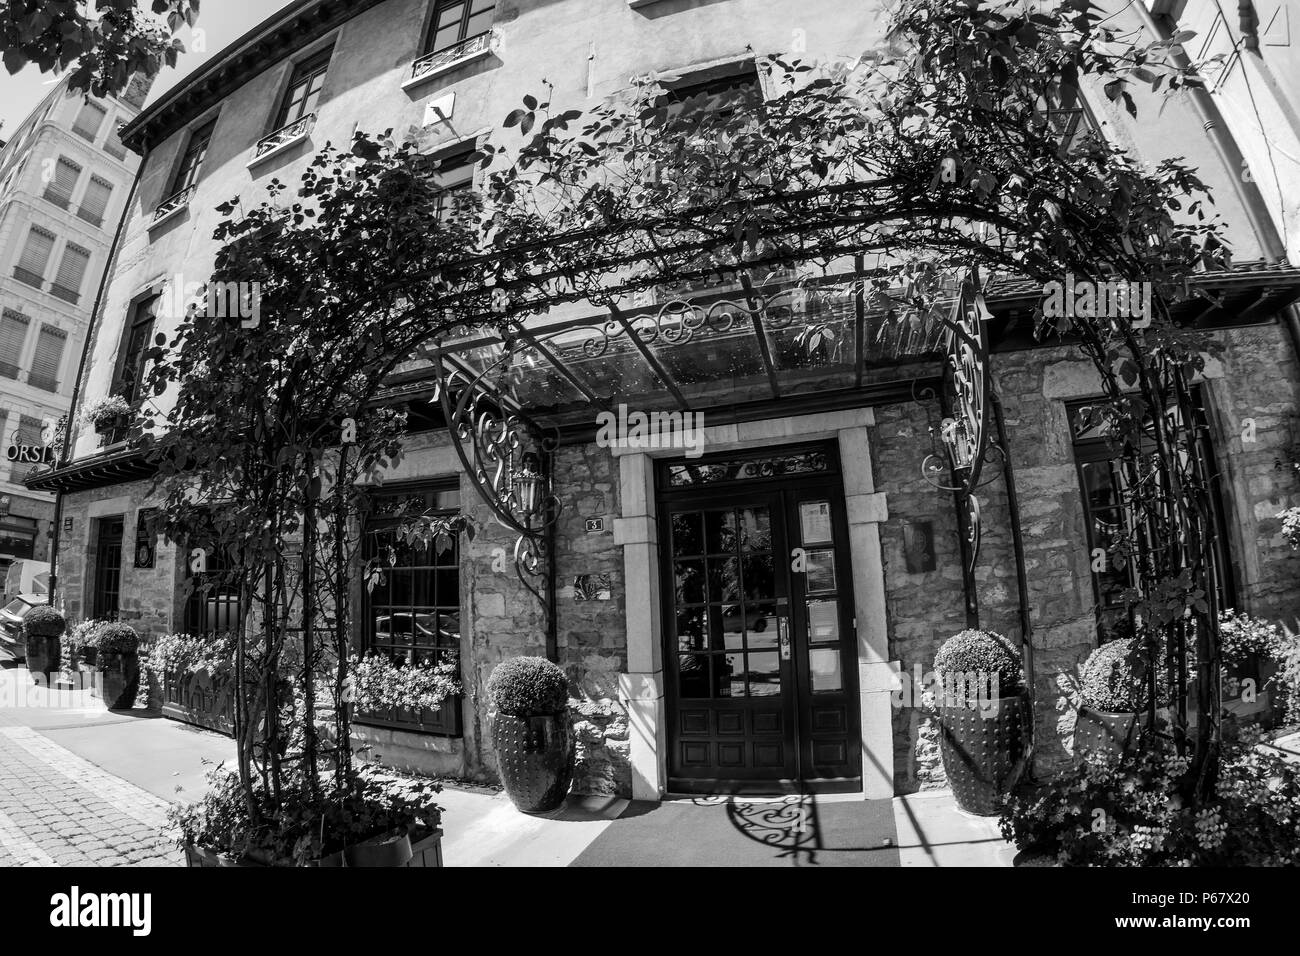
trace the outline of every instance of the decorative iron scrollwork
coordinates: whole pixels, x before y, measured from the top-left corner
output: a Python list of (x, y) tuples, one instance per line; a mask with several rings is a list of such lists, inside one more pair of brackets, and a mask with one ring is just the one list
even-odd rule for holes
[(489, 508), (498, 524), (515, 534), (514, 561), (516, 574), (523, 586), (538, 599), (549, 616), (555, 610), (536, 582), (547, 573), (552, 556), (547, 532), (557, 522), (562, 506), (559, 498), (550, 490), (551, 460), (558, 443), (558, 433), (543, 429), (510, 403), (499, 388), (517, 353), (513, 342), (477, 372), (440, 353), (436, 354), (437, 394), (453, 446), (476, 492)]

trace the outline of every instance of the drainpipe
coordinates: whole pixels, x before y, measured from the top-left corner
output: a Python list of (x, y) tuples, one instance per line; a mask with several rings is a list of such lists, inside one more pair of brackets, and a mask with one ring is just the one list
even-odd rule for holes
[[(1203, 128), (1208, 135), (1218, 157), (1226, 170), (1251, 226), (1260, 243), (1265, 261), (1271, 264), (1287, 260), (1285, 243), (1272, 220), (1258, 184), (1253, 181), (1246, 182), (1240, 174), (1245, 167), (1245, 161), (1236, 141), (1229, 131), (1211, 94), (1203, 87), (1189, 86), (1184, 88)], [(1293, 304), (1282, 310), (1283, 323), (1287, 329), (1296, 358), (1300, 362), (1300, 306)], [(1142, 2), (1132, 4), (1147, 30), (1158, 40), (1167, 40), (1172, 34), (1161, 25)], [(1191, 65), (1185, 53), (1171, 58), (1181, 68)], [(1161, 13), (1159, 19), (1169, 22), (1169, 15)]]
[[(68, 465), (71, 455), (71, 434), (88, 357), (101, 316), (101, 310), (109, 279), (117, 259), (126, 225), (150, 152), (146, 145), (126, 199), (122, 214), (117, 224), (96, 295), (81, 354), (64, 431), (62, 447), (55, 469)], [(64, 494), (56, 489), (55, 518), (51, 543), (51, 569), (49, 581), (49, 604), (54, 607), (58, 580), (58, 564)]]

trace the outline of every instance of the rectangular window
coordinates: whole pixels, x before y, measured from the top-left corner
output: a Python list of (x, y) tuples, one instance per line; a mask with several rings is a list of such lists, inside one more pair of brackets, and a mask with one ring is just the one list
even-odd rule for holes
[(58, 392), (59, 373), (68, 336), (67, 332), (54, 326), (43, 324), (40, 330), (28, 378), (29, 385), (51, 392)]
[[(384, 578), (364, 595), (362, 639), (365, 650), (386, 656), (396, 664), (435, 664), (457, 657), (460, 647), (460, 606), (459, 543), (455, 536), (443, 536), (425, 548), (401, 543), (395, 534), (403, 519), (419, 515), (451, 515), (459, 511), (460, 497), (455, 483), (427, 488), (394, 491), (374, 496), (374, 506), (366, 522), (363, 549), (364, 559), (378, 559)], [(358, 713), (359, 721), (403, 727), (452, 736), (460, 736), (460, 699), (448, 699), (435, 711), (414, 712), (397, 708), (381, 713)]]
[(103, 149), (107, 154), (120, 161), (125, 160), (127, 151), (120, 138), (120, 125), (115, 124), (115, 128), (106, 136), (103, 145)]
[(83, 168), (68, 158), (60, 156), (55, 165), (53, 180), (49, 182), (43, 195), (45, 199), (66, 210), (70, 204)]
[(194, 185), (196, 182), (208, 149), (215, 126), (215, 120), (213, 120), (193, 132), (179, 166), (169, 195), (174, 196)]
[(472, 192), (475, 165), (471, 158), (475, 155), (475, 147), (472, 143), (439, 160), (435, 160), (435, 176), (441, 188), (437, 201), (436, 216), (441, 220), (452, 216), (457, 209), (459, 200)]
[(123, 348), (118, 370), (116, 393), (133, 404), (143, 397), (143, 387), (148, 364), (148, 352), (152, 345), (156, 314), (162, 300), (160, 295), (155, 295), (134, 305), (132, 320), (125, 331)]
[(97, 538), (95, 555), (96, 559), (91, 605), (94, 618), (102, 620), (117, 620), (119, 608), (124, 520), (120, 517), (97, 519)]
[(112, 195), (112, 185), (98, 176), (92, 175), (90, 179), (77, 214), (80, 218), (98, 227), (102, 224)]
[(332, 49), (328, 49), (296, 65), (293, 72), (289, 87), (275, 123), (275, 129), (281, 129), (314, 112), (321, 92), (332, 53)]
[(232, 566), (226, 549), (207, 547), (206, 572), (191, 574), (189, 579), (191, 589), (185, 605), (185, 633), (193, 635), (211, 635), (238, 629), (242, 616), (240, 592), (238, 588), (222, 582), (223, 576)]
[(27, 240), (21, 253), (19, 263), (15, 268), (14, 276), (21, 281), (39, 289), (43, 283), (45, 271), (55, 242), (55, 235), (37, 226), (32, 226), (29, 232)]
[(107, 114), (105, 109), (92, 101), (86, 100), (82, 105), (74, 121), (73, 128), (74, 132), (91, 142), (95, 140)]
[(425, 53), (435, 53), (443, 51), (490, 31), (494, 17), (496, 0), (440, 0), (431, 23), (429, 40)]
[(0, 316), (0, 377), (14, 379), (18, 377), (20, 359), (24, 348), (30, 322), (28, 317), (11, 309), (4, 309)]
[[(1111, 445), (1103, 419), (1091, 410), (1101, 403), (1097, 400), (1072, 403), (1067, 408), (1083, 505), (1099, 626), (1103, 639), (1112, 624), (1126, 616), (1123, 593), (1140, 582), (1140, 561), (1145, 560), (1150, 568), (1164, 558), (1163, 548), (1141, 524), (1130, 504), (1129, 490), (1135, 480), (1131, 469)], [(1210, 557), (1210, 573), (1219, 608), (1233, 607), (1231, 569), (1215, 454), (1208, 437), (1208, 425), (1201, 405), (1196, 452), (1210, 484), (1214, 542)], [(1133, 558), (1120, 552), (1117, 560), (1115, 546), (1124, 541)], [(1153, 448), (1144, 447), (1138, 451), (1149, 459)]]
[(73, 304), (78, 301), (83, 280), (89, 263), (90, 255), (89, 251), (69, 241), (65, 247), (54, 281), (49, 291), (58, 297)]

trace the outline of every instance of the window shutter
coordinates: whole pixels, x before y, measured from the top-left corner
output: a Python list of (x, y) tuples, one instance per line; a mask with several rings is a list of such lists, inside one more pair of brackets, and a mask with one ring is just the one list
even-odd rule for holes
[(29, 232), (28, 238), (20, 257), (19, 268), (35, 278), (38, 282), (43, 278), (56, 237), (51, 233), (34, 225)]
[(101, 224), (111, 197), (112, 185), (96, 176), (92, 175), (81, 203), (78, 214), (82, 219), (97, 225)]
[(50, 391), (57, 391), (59, 372), (68, 333), (56, 327), (42, 323), (29, 375), (29, 384)]
[(44, 195), (46, 199), (66, 209), (70, 203), (82, 170), (81, 166), (65, 157), (60, 156), (54, 170), (54, 180), (48, 184)]
[(106, 110), (97, 104), (87, 100), (82, 105), (73, 124), (74, 132), (86, 139), (93, 142), (97, 136), (106, 114)]
[(88, 251), (72, 243), (67, 243), (53, 285), (66, 294), (62, 297), (71, 296), (73, 301), (79, 295), (90, 256)]
[(5, 309), (0, 317), (0, 376), (13, 379), (17, 377), (18, 364), (25, 342), (30, 322), (27, 316), (10, 309)]

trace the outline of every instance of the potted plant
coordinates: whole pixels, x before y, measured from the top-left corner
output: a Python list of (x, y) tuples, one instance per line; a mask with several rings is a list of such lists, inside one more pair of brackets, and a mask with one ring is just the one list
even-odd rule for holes
[(96, 669), (99, 673), (102, 696), (109, 709), (129, 709), (133, 707), (138, 688), (140, 670), (138, 656), (140, 640), (136, 631), (128, 625), (120, 622), (107, 622), (94, 631), (94, 644), (96, 652)]
[(568, 681), (563, 671), (555, 664), (540, 657), (518, 657), (499, 663), (489, 678), (486, 688), (490, 707), (494, 712), (491, 721), (491, 733), (502, 783), (518, 810), (529, 813), (540, 813), (555, 809), (564, 802), (573, 774), (575, 750), (568, 713)]
[(23, 627), (25, 635), (27, 665), (29, 672), (34, 676), (38, 673), (43, 674), (48, 685), (51, 675), (59, 670), (62, 654), (60, 640), (66, 629), (66, 620), (58, 610), (48, 605), (38, 605), (30, 610), (23, 618)]
[(1029, 707), (1019, 652), (1005, 637), (992, 632), (968, 628), (947, 640), (935, 656), (935, 672), (942, 686), (938, 703), (941, 759), (960, 810), (980, 815), (995, 815), (1024, 768), (1030, 724)]
[(73, 664), (78, 668), (88, 667), (92, 669), (96, 661), (95, 637), (99, 628), (110, 622), (92, 619), (87, 619), (72, 625), (68, 630), (66, 639), (70, 647), (74, 659)]
[(258, 782), (246, 793), (236, 773), (219, 766), (208, 773), (209, 789), (201, 800), (169, 809), (169, 820), (176, 826), (177, 840), (190, 867), (405, 867), (441, 866), (441, 808), (433, 801), (442, 786), (430, 781), (362, 766), (349, 778), (322, 774), (313, 786), (300, 774), (287, 781), (275, 798)]
[(81, 417), (83, 423), (89, 424), (99, 435), (105, 435), (126, 425), (132, 412), (130, 404), (121, 396), (113, 395), (98, 399), (88, 404), (83, 410)]
[(1146, 708), (1148, 670), (1145, 628), (1136, 631), (1128, 621), (1122, 621), (1111, 631), (1112, 639), (1092, 652), (1081, 669), (1080, 703), (1073, 735), (1075, 756), (1086, 756), (1102, 752), (1118, 754), (1127, 750), (1136, 739), (1140, 713)]

